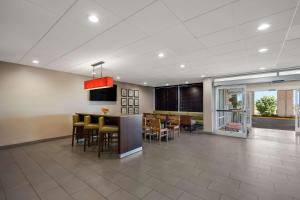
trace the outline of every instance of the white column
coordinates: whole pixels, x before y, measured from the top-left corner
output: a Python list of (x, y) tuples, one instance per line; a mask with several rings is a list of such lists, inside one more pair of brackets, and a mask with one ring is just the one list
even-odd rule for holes
[(213, 86), (213, 82), (212, 78), (205, 78), (203, 81), (203, 119), (204, 131), (207, 132), (213, 132), (214, 122), (214, 95)]

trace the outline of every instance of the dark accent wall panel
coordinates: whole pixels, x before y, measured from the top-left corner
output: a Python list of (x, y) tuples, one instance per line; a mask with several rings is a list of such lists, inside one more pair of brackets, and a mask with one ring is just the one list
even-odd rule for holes
[(166, 100), (167, 102), (165, 88), (155, 88), (155, 110), (166, 110)]
[(176, 86), (172, 87), (167, 87), (155, 88), (155, 109), (158, 110), (178, 111), (178, 87)]
[(195, 112), (203, 112), (203, 84), (201, 83), (197, 84), (187, 85), (181, 85), (180, 88), (180, 111)]

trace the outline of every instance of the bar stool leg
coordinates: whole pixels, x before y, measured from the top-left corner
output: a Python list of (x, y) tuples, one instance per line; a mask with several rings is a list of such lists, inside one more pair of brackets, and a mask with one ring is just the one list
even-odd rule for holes
[(100, 157), (101, 145), (101, 138), (100, 140), (101, 134), (99, 130), (98, 135), (98, 157)]
[(73, 125), (72, 136), (72, 146), (74, 146), (74, 137), (75, 127)]

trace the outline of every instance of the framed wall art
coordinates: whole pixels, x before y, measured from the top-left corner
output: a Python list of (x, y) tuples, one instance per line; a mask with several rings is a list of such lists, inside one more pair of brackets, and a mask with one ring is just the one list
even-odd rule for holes
[(128, 106), (133, 106), (134, 105), (134, 101), (133, 98), (128, 98)]
[(132, 89), (128, 89), (127, 93), (128, 91), (128, 97), (133, 97), (134, 95), (134, 91)]
[(121, 106), (127, 106), (127, 98), (121, 98)]
[(131, 115), (135, 112), (134, 111), (133, 107), (128, 107), (128, 114)]
[(121, 107), (121, 113), (122, 115), (126, 115), (127, 113), (127, 107)]
[(121, 96), (123, 97), (127, 97), (127, 89), (121, 88)]
[(139, 98), (139, 90), (134, 90), (134, 96), (135, 98)]

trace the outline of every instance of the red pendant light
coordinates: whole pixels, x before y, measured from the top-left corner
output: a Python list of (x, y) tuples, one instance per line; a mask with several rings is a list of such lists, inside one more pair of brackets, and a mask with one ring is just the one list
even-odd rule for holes
[[(93, 79), (85, 81), (84, 82), (84, 89), (87, 90), (99, 89), (104, 88), (113, 87), (113, 84), (114, 82), (112, 77), (102, 77), (102, 65), (105, 63), (102, 61), (99, 62), (92, 65), (93, 69)], [(101, 77), (99, 78), (95, 78), (94, 74), (95, 76), (94, 68), (99, 65), (101, 65)]]

